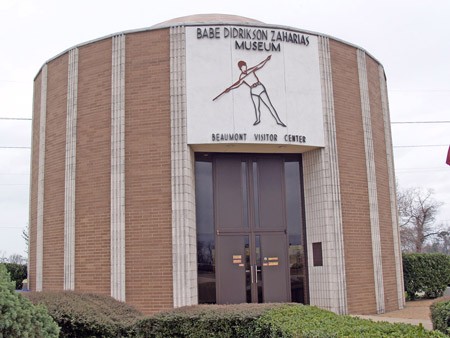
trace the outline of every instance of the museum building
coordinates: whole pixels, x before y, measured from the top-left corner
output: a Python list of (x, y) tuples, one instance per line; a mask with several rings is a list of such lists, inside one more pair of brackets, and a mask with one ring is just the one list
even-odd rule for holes
[(171, 308), (202, 303), (296, 302), (314, 305), (339, 313), (375, 314), (404, 307), (402, 267), (396, 208), (395, 182), (386, 79), (382, 64), (365, 50), (336, 38), (322, 34), (231, 15), (208, 14), (178, 18), (147, 28), (122, 32), (75, 46), (45, 62), (34, 81), (31, 171), (29, 284), (32, 291), (71, 290), (109, 295), (148, 314)]

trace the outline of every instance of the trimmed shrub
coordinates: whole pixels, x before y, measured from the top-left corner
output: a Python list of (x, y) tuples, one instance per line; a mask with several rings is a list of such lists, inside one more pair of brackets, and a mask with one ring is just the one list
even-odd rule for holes
[(431, 318), (433, 325), (433, 330), (438, 330), (446, 334), (450, 335), (450, 300), (446, 300), (448, 301), (434, 302), (430, 308), (431, 312)]
[(59, 329), (57, 325), (48, 314), (46, 310), (43, 306), (35, 306), (29, 301), (15, 291), (15, 283), (11, 281), (4, 265), (0, 265), (0, 338), (7, 337), (58, 337), (59, 333)]
[(376, 322), (355, 317), (340, 315), (312, 306), (287, 304), (287, 305), (267, 311), (258, 320), (258, 326), (264, 329), (264, 337), (314, 337), (318, 338), (349, 337), (402, 337), (406, 338), (417, 337), (447, 337), (443, 334), (436, 331), (427, 331), (421, 326), (416, 326), (407, 324), (382, 322)]
[(23, 264), (11, 263), (0, 263), (5, 266), (9, 274), (12, 281), (15, 282), (15, 289), (17, 290), (21, 290), (23, 286), (23, 280), (27, 278), (27, 265)]
[(46, 306), (50, 315), (58, 324), (61, 328), (61, 337), (135, 337), (134, 326), (143, 316), (139, 311), (124, 303), (107, 296), (80, 293), (68, 291), (62, 291), (60, 292), (29, 292), (24, 295), (35, 304), (42, 304)]
[(323, 310), (316, 307), (297, 304), (241, 304), (239, 305), (202, 305), (178, 309), (141, 320), (136, 330), (137, 337), (245, 337), (318, 337), (400, 337), (446, 337), (442, 333), (435, 331), (427, 331), (421, 326), (416, 326), (405, 324), (396, 324), (384, 322), (375, 322), (354, 317), (337, 315), (329, 311)]
[(408, 299), (412, 300), (416, 299), (418, 293), (424, 293), (425, 297), (430, 298), (434, 298), (442, 296), (447, 287), (450, 282), (450, 257), (446, 255), (437, 253), (433, 254), (421, 254), (416, 253), (412, 254), (403, 254), (403, 262), (404, 284)]
[(139, 322), (136, 329), (138, 337), (226, 337), (264, 337), (263, 333), (263, 329), (258, 327), (257, 320), (263, 313), (273, 308), (281, 306), (280, 304), (241, 304), (237, 305), (199, 305), (179, 308), (152, 316), (144, 319)]

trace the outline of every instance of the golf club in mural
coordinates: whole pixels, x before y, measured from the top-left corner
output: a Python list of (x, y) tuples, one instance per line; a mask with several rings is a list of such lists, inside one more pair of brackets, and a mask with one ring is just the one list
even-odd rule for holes
[(256, 72), (265, 66), (267, 62), (271, 59), (271, 55), (270, 55), (255, 66), (248, 68), (245, 61), (238, 61), (238, 67), (241, 71), (241, 73), (238, 80), (213, 99), (214, 101), (224, 94), (238, 88), (243, 84), (247, 85), (250, 89), (250, 96), (254, 106), (256, 118), (256, 120), (253, 125), (258, 125), (261, 121), (261, 102), (267, 107), (277, 124), (285, 128), (286, 126), (279, 117), (275, 108), (272, 104), (266, 89), (264, 85), (260, 81), (256, 74)]

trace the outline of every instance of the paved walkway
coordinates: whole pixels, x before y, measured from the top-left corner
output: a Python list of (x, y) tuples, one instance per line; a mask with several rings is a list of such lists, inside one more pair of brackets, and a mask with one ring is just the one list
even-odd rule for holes
[(404, 309), (390, 312), (378, 315), (355, 315), (358, 317), (365, 319), (371, 319), (375, 321), (383, 321), (397, 323), (403, 323), (417, 325), (422, 324), (425, 329), (432, 330), (432, 323), (430, 317), (430, 309), (431, 304), (437, 301), (444, 300), (449, 300), (449, 296), (436, 299), (429, 299), (412, 301), (406, 302), (406, 305)]

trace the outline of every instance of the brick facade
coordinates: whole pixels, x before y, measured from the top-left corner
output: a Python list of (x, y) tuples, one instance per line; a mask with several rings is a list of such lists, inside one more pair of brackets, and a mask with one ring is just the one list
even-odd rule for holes
[(38, 172), (39, 138), (40, 108), (41, 94), (41, 75), (39, 74), (34, 81), (33, 113), (32, 130), (32, 144), (31, 167), (32, 169), (30, 173), (31, 177), (30, 195), (29, 232), (29, 250), (28, 273), (29, 288), (36, 290), (36, 276), (35, 272), (36, 268), (36, 240), (37, 236), (36, 232), (37, 214), (37, 189)]
[(336, 131), (339, 163), (343, 224), (347, 287), (348, 309), (351, 314), (357, 309), (361, 313), (372, 313), (375, 306), (373, 268), (368, 196), (367, 183), (366, 162), (364, 146), (364, 135), (362, 123), (360, 91), (359, 86), (356, 49), (335, 41), (331, 41), (330, 45), (333, 75), (333, 81), (336, 122)]
[(394, 245), (392, 233), (392, 218), (390, 206), (389, 184), (387, 159), (386, 150), (386, 136), (384, 132), (384, 125), (381, 98), (378, 63), (371, 58), (367, 58), (367, 65), (369, 82), (370, 106), (372, 121), (372, 130), (374, 142), (375, 159), (377, 178), (377, 185), (379, 209), (383, 211), (379, 213), (382, 254), (383, 274), (386, 311), (392, 311), (398, 309), (397, 298), (396, 274), (394, 255)]
[(43, 259), (45, 263), (43, 266), (43, 290), (62, 290), (63, 284), (64, 256), (56, 253), (59, 252), (64, 252), (64, 199), (60, 196), (64, 196), (66, 132), (66, 114), (65, 114), (67, 103), (66, 97), (67, 93), (67, 55), (64, 55), (48, 65), (47, 103), (46, 126), (46, 142), (44, 178), (44, 231), (43, 240), (44, 244)]
[[(138, 33), (126, 37), (126, 58), (125, 125), (125, 176), (126, 183), (125, 187), (126, 261), (126, 300), (148, 313), (172, 307), (172, 245), (171, 241), (172, 231), (171, 221), (170, 136), (169, 57), (169, 30), (159, 30), (151, 33)], [(147, 46), (151, 46), (152, 54)]]
[(77, 134), (76, 155), (75, 224), (75, 291), (91, 291), (95, 289), (97, 293), (109, 295), (110, 289), (110, 179), (111, 87), (111, 41), (108, 39), (95, 44), (90, 44), (79, 48)]
[[(124, 135), (125, 239), (125, 277), (124, 281), (125, 301), (148, 314), (174, 307), (173, 244), (172, 190), (174, 186), (171, 163), (174, 157), (171, 143), (174, 133), (171, 123), (171, 89), (177, 84), (171, 83), (170, 34), (169, 27), (125, 33), (124, 110), (125, 131)], [(111, 294), (111, 184), (112, 86), (112, 37), (78, 46), (77, 91), (75, 203), (74, 278), (76, 291)], [(375, 291), (374, 270), (367, 165), (357, 53), (357, 48), (329, 38), (331, 94), (334, 104), (335, 127), (339, 175), (335, 180), (340, 187), (340, 211), (342, 215), (342, 232), (345, 263), (342, 273), (345, 277), (345, 305), (339, 307), (350, 313), (370, 314), (378, 311)], [(68, 51), (47, 62), (48, 71), (47, 92), (43, 241), (43, 290), (62, 290), (64, 286), (64, 212), (68, 70)], [(398, 279), (394, 254), (397, 249), (393, 236), (391, 205), (393, 201), (389, 183), (389, 167), (387, 158), (385, 122), (383, 118), (382, 88), (379, 63), (370, 56), (365, 56), (369, 91), (370, 115), (374, 152), (377, 196), (385, 309), (389, 311), (398, 309)], [(33, 114), (33, 144), (30, 199), (30, 285), (32, 290), (36, 290), (37, 215), (41, 85), (42, 77), (40, 72), (35, 80)], [(321, 160), (322, 156), (311, 156), (310, 164)]]

